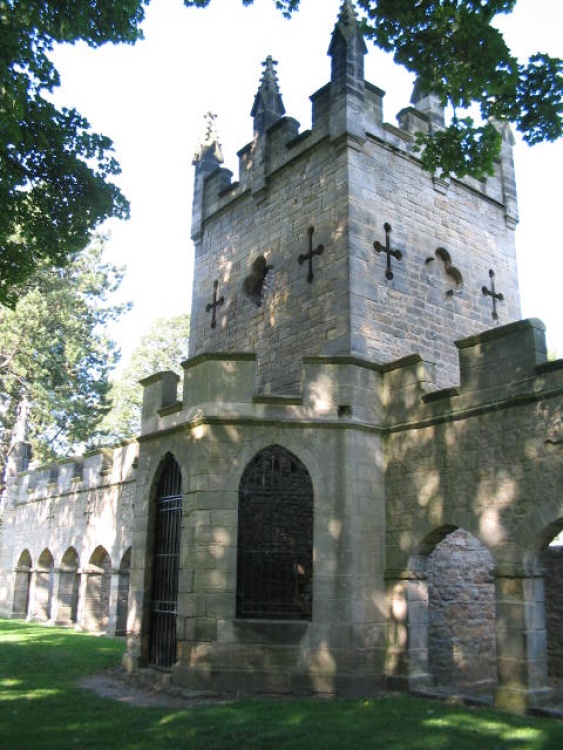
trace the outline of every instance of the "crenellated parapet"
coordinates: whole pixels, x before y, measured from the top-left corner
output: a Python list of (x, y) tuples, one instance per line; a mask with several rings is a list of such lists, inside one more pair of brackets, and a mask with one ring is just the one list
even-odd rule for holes
[[(257, 111), (257, 103), (253, 106), (255, 138), (238, 152), (238, 177), (233, 182), (233, 172), (221, 166), (223, 159), (217, 136), (210, 154), (202, 159), (200, 149), (193, 160), (197, 167), (194, 197), (193, 237), (196, 242), (202, 221), (220, 211), (249, 190), (255, 195), (267, 188), (268, 179), (328, 136), (337, 147), (340, 139), (346, 145), (358, 148), (367, 140), (389, 149), (416, 163), (420, 161), (414, 146), (416, 133), (426, 134), (445, 126), (444, 110), (435, 95), (422, 95), (415, 84), (410, 104), (396, 114), (397, 125), (385, 121), (383, 106), (385, 91), (362, 78), (362, 86), (336, 85), (334, 80), (311, 95), (312, 111), (312, 129), (300, 133), (298, 121), (284, 114), (285, 108)], [(452, 181), (504, 206), (507, 224), (513, 229), (518, 222), (516, 184), (512, 151), (514, 140), (508, 123), (499, 123), (497, 127), (502, 135), (502, 145), (495, 173), (483, 180), (467, 177), (460, 179), (454, 177), (444, 182), (434, 178), (436, 190), (446, 191)], [(270, 57), (263, 65), (273, 64)], [(278, 88), (277, 75), (274, 84)]]
[(385, 367), (385, 399), (387, 406), (387, 425), (391, 430), (420, 423), (468, 418), (472, 414), (505, 409), (563, 397), (563, 360), (548, 362), (544, 326), (538, 319), (528, 319), (492, 329), (456, 342), (459, 353), (460, 369), (460, 385), (436, 390), (433, 363), (424, 362), (420, 356), (409, 357)]
[(301, 385), (292, 394), (267, 395), (260, 392), (255, 355), (244, 353), (213, 353), (200, 355), (183, 363), (184, 373), (183, 393), (179, 401), (174, 387), (178, 379), (169, 379), (168, 388), (162, 388), (166, 373), (146, 379), (142, 434), (146, 435), (210, 420), (249, 418), (263, 419), (267, 415), (291, 422), (319, 420), (392, 432), (434, 422), (456, 421), (487, 410), (492, 411), (536, 403), (541, 400), (563, 398), (563, 360), (548, 363), (544, 327), (540, 320), (530, 319), (496, 328), (457, 342), (459, 353), (461, 380), (457, 385), (442, 389), (437, 389), (435, 365), (416, 354), (388, 363), (379, 363), (348, 356), (306, 356), (303, 361)]
[(105, 447), (88, 452), (83, 455), (57, 461), (47, 465), (29, 468), (12, 477), (7, 488), (7, 505), (14, 505), (103, 488), (107, 486), (134, 480), (138, 448), (136, 441), (132, 441), (113, 448)]

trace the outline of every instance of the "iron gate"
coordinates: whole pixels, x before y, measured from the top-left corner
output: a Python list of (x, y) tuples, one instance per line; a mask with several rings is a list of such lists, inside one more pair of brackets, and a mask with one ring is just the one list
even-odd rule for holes
[(166, 668), (170, 667), (176, 660), (176, 632), (178, 581), (182, 503), (180, 468), (172, 456), (168, 456), (157, 490), (151, 609), (149, 660), (151, 665)]

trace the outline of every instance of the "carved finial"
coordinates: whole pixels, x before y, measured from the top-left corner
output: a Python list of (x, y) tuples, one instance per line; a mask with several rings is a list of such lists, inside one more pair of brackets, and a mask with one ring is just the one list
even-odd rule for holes
[(275, 67), (278, 63), (269, 55), (262, 64), (264, 68), (258, 91), (255, 97), (254, 103), (251, 111), (251, 115), (254, 119), (254, 131), (257, 133), (262, 133), (285, 114), (285, 109), (279, 87), (277, 73)]
[(328, 52), (332, 59), (332, 71), (331, 80), (333, 84), (351, 84), (356, 87), (364, 88), (363, 56), (367, 53), (367, 49), (358, 18), (355, 6), (352, 0), (344, 0), (341, 6), (338, 18), (332, 36)]
[(427, 115), (431, 124), (431, 129), (441, 129), (445, 126), (444, 110), (438, 96), (431, 92), (429, 93), (423, 90), (419, 78), (415, 80), (410, 102), (416, 110)]
[(224, 160), (215, 123), (217, 115), (208, 111), (204, 116), (205, 123), (199, 146), (194, 154), (192, 162), (194, 165), (206, 161), (213, 162), (217, 165), (222, 164)]
[(343, 0), (339, 13), (339, 16), (336, 25), (335, 30), (338, 29), (346, 36), (352, 33), (357, 29), (359, 29), (358, 19), (356, 9), (352, 0)]

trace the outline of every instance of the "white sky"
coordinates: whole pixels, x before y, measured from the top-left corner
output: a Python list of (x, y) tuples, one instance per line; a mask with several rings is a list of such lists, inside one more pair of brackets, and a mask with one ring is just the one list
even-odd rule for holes
[[(303, 130), (310, 126), (310, 95), (330, 80), (330, 60), (326, 53), (342, 0), (302, 0), (302, 9), (288, 22), (275, 9), (273, 0), (257, 0), (247, 9), (240, 0), (212, 0), (208, 9), (185, 9), (181, 0), (151, 0), (143, 26), (145, 39), (133, 46), (106, 46), (94, 51), (83, 45), (59, 47), (53, 57), (62, 78), (57, 103), (75, 107), (88, 119), (95, 130), (112, 138), (123, 171), (117, 181), (131, 203), (131, 219), (127, 222), (109, 222), (108, 260), (128, 267), (120, 295), (134, 302), (134, 307), (115, 332), (125, 359), (153, 319), (190, 311), (193, 250), (190, 233), (193, 169), (191, 161), (202, 131), (204, 112), (215, 111), (226, 166), (238, 175), (237, 151), (253, 137), (250, 112), (262, 73), (261, 64), (270, 53), (279, 63), (277, 70), (287, 115), (298, 119)], [(518, 140), (515, 150), (520, 216), (517, 239), (523, 317), (539, 317), (547, 325), (548, 347), (563, 356), (563, 308), (562, 211), (563, 140), (530, 148)], [(540, 50), (563, 58), (563, 2), (559, 0), (519, 0), (513, 14), (502, 18), (502, 29), (513, 52), (523, 59)], [(400, 109), (408, 105), (412, 89), (412, 76), (368, 43), (365, 79), (385, 90), (384, 117), (393, 124)]]

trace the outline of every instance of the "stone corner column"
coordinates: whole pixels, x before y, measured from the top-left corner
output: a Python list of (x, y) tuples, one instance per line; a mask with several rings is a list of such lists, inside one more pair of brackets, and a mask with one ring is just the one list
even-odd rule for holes
[(524, 714), (532, 707), (545, 703), (551, 692), (548, 685), (547, 656), (547, 634), (546, 627), (543, 576), (539, 574), (530, 575), (516, 570), (495, 570), (497, 663), (498, 684), (494, 698), (496, 708)]
[(387, 684), (391, 689), (410, 690), (433, 684), (433, 678), (429, 671), (428, 658), (428, 590), (426, 576), (418, 573), (386, 573), (387, 607), (387, 649), (385, 670)]

